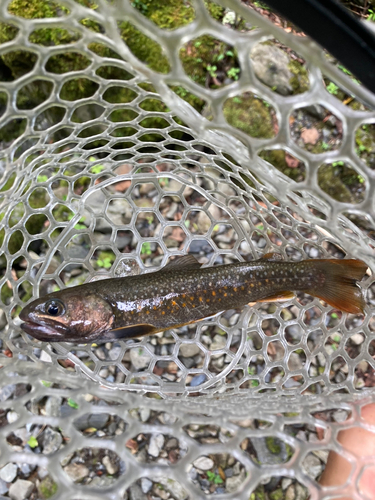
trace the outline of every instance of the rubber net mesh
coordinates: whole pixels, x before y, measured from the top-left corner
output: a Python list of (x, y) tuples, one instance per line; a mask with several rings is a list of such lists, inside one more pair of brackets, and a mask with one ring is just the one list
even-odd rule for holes
[[(333, 64), (321, 48), (306, 37), (289, 34), (243, 4), (228, 0), (222, 4), (232, 16), (236, 13), (249, 29), (238, 32), (212, 18), (204, 1), (194, 1), (195, 18), (174, 31), (160, 28), (125, 0), (85, 6), (68, 0), (52, 5), (46, 18), (26, 19), (14, 13), (8, 0), (0, 3), (1, 22), (6, 24), (8, 37), (0, 46), (0, 55), (15, 62), (13, 75), (3, 74), (0, 83), (1, 113), (1, 299), (3, 336), (0, 405), (1, 466), (16, 467), (27, 491), (18, 497), (2, 473), (2, 493), (13, 498), (65, 498), (193, 499), (224, 495), (228, 498), (248, 499), (253, 492), (261, 498), (330, 498), (341, 493), (361, 499), (356, 487), (365, 465), (341, 447), (336, 438), (340, 429), (363, 425), (360, 408), (374, 399), (372, 391), (375, 347), (374, 288), (371, 272), (361, 283), (367, 302), (366, 315), (348, 316), (303, 293), (285, 303), (261, 304), (225, 312), (194, 325), (135, 340), (94, 345), (51, 344), (38, 342), (20, 331), (18, 313), (26, 301), (55, 290), (93, 280), (153, 271), (165, 265), (171, 256), (193, 253), (205, 266), (235, 262), (274, 251), (293, 261), (308, 257), (361, 258), (373, 269), (374, 183), (372, 152), (355, 146), (355, 132), (373, 130), (375, 97)], [(303, 93), (285, 96), (258, 80), (250, 55), (256, 46), (275, 39), (307, 62), (308, 84)], [(237, 53), (239, 68), (233, 78), (215, 89), (199, 84), (181, 63), (180, 50), (190, 50), (202, 34), (220, 41)], [(270, 111), (273, 132), (268, 138), (254, 137), (231, 120), (237, 111), (224, 112), (228, 103), (243, 103), (251, 96)], [(314, 139), (301, 141), (302, 130), (293, 128), (293, 117), (307, 109), (324, 111), (339, 132), (322, 153), (313, 149)], [(335, 200), (318, 182), (320, 167), (345, 163), (359, 177), (363, 187), (348, 200)], [(334, 489), (323, 489), (317, 483), (330, 450), (336, 450), (352, 465), (351, 480)], [(123, 23), (154, 43), (164, 70), (157, 71), (135, 57), (122, 38)], [(305, 168), (294, 182), (258, 155), (261, 151), (281, 150)], [(351, 107), (326, 90), (323, 75), (358, 101), (358, 107)], [(206, 102), (205, 113), (199, 113), (184, 98), (184, 91)], [(37, 36), (47, 29), (58, 29), (59, 39), (40, 44)], [(68, 55), (81, 60), (81, 69), (62, 66)]]

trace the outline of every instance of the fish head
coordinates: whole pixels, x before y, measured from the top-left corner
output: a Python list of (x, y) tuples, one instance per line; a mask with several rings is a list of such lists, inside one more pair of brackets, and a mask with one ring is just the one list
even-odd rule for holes
[(104, 332), (111, 329), (114, 322), (114, 314), (111, 305), (99, 295), (94, 293), (85, 294), (74, 289), (67, 289), (62, 291), (50, 294), (35, 300), (26, 306), (21, 312), (19, 316), (22, 321), (21, 328), (28, 334), (41, 341), (54, 342), (60, 341), (82, 343), (92, 342)]

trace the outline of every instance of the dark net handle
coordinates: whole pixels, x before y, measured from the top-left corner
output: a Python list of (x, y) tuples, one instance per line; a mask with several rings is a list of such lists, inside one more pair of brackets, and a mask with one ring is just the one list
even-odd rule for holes
[(375, 94), (375, 37), (371, 31), (359, 21), (347, 10), (334, 0), (266, 0), (267, 4), (292, 22), (326, 49), (360, 80), (365, 87)]

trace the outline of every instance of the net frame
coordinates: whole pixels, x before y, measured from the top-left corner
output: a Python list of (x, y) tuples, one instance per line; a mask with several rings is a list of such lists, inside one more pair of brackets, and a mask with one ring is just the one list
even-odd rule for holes
[[(173, 414), (181, 407), (186, 422), (194, 422), (185, 412), (204, 412), (224, 424), (238, 411), (238, 401), (244, 402), (243, 416), (285, 413), (293, 403), (301, 410), (298, 417), (307, 425), (318, 425), (311, 413), (317, 409), (350, 408), (353, 416), (342, 425), (362, 425), (358, 408), (373, 400), (371, 390), (363, 394), (356, 386), (355, 371), (360, 362), (367, 362), (370, 370), (374, 366), (370, 348), (374, 339), (372, 323), (373, 308), (370, 300), (364, 319), (348, 326), (344, 314), (331, 329), (325, 323), (331, 311), (317, 301), (302, 303), (296, 299), (285, 305), (296, 308), (296, 317), (287, 323), (282, 316), (284, 304), (271, 311), (259, 305), (244, 310), (232, 324), (222, 314), (195, 326), (196, 330), (163, 334), (173, 349), (164, 354), (156, 352), (149, 338), (118, 345), (115, 360), (110, 346), (99, 358), (99, 347), (83, 346), (78, 349), (66, 344), (42, 345), (21, 334), (13, 308), (24, 303), (17, 292), (27, 277), (37, 295), (43, 279), (55, 279), (58, 285), (66, 286), (60, 275), (67, 263), (87, 266), (87, 281), (98, 275), (90, 259), (103, 244), (92, 238), (99, 220), (114, 223), (106, 215), (110, 201), (126, 200), (132, 212), (130, 223), (118, 225), (104, 244), (113, 248), (116, 260), (104, 277), (154, 270), (166, 264), (169, 256), (184, 254), (194, 241), (207, 241), (212, 251), (200, 259), (206, 265), (244, 259), (243, 248), (255, 258), (264, 253), (252, 236), (258, 231), (255, 218), (280, 238), (282, 255), (289, 256), (283, 230), (298, 236), (291, 246), (306, 258), (305, 246), (314, 238), (323, 256), (332, 256), (332, 246), (373, 266), (371, 238), (342, 213), (364, 214), (374, 226), (373, 172), (356, 154), (352, 133), (362, 124), (375, 122), (373, 111), (354, 111), (325, 91), (322, 73), (372, 108), (375, 97), (332, 65), (313, 41), (286, 33), (240, 3), (228, 0), (220, 3), (260, 28), (252, 33), (237, 33), (211, 19), (203, 2), (194, 2), (195, 21), (172, 31), (161, 30), (127, 2), (112, 3), (100, 2), (97, 10), (88, 9), (72, 1), (60, 2), (72, 13), (55, 19), (22, 19), (8, 13), (9, 1), (0, 6), (0, 18), (20, 28), (17, 37), (1, 46), (1, 55), (13, 50), (29, 50), (39, 57), (32, 71), (11, 82), (0, 82), (9, 99), (0, 123), (27, 118), (26, 130), (3, 151), (4, 186), (15, 171), (17, 180), (3, 193), (3, 249), (7, 264), (0, 286), (10, 283), (14, 295), (11, 301), (2, 305), (8, 320), (5, 336), (7, 348), (22, 361), (2, 359), (3, 373), (23, 374), (19, 381), (32, 383), (36, 398), (46, 393), (39, 381), (42, 372), (61, 383), (72, 378), (93, 391), (102, 391), (98, 385), (123, 390), (135, 405), (161, 409), (165, 404)], [(94, 70), (115, 61), (90, 53), (91, 67), (74, 73), (74, 77), (88, 77), (99, 86), (95, 94), (78, 102), (62, 100), (58, 93), (73, 74), (54, 75), (44, 69), (49, 57), (69, 51), (86, 55), (89, 42), (104, 43), (124, 57), (115, 64), (135, 75), (130, 84), (139, 94), (130, 105), (110, 104), (102, 98), (108, 81), (99, 78)], [(216, 91), (199, 86), (184, 73), (178, 51), (187, 41), (204, 34), (215, 37), (236, 48), (241, 68), (240, 79)], [(286, 97), (278, 95), (257, 79), (249, 55), (255, 45), (273, 36), (299, 53), (308, 63), (310, 89), (304, 94)], [(313, 154), (298, 147), (289, 130), (289, 118), (293, 110), (318, 103), (332, 112), (342, 123), (343, 137), (340, 148), (322, 155)], [(228, 124), (221, 109), (225, 101), (246, 91), (258, 94), (275, 108), (279, 129), (278, 135), (270, 139), (254, 139)], [(331, 161), (348, 161), (365, 180), (367, 188), (362, 203), (338, 203), (319, 187), (317, 171), (326, 157)], [(135, 57), (121, 39), (115, 20), (126, 19), (161, 46), (171, 63), (171, 71), (166, 75), (154, 72)], [(132, 168), (125, 174), (118, 174), (116, 168), (125, 161), (116, 159), (115, 140), (110, 134), (118, 126), (108, 119), (112, 111), (128, 107), (140, 113), (131, 123), (137, 129), (134, 146), (130, 147)], [(302, 472), (303, 457), (315, 447), (280, 432), (287, 421), (280, 419), (269, 432), (295, 446), (294, 458), (276, 473), (291, 476), (308, 487), (315, 498), (331, 498)], [(306, 163), (306, 179), (294, 184), (256, 154), (264, 147), (283, 149)], [(105, 112), (88, 122), (103, 127), (101, 137), (110, 141), (95, 150), (84, 150), (93, 139), (78, 137), (88, 124), (72, 123), (73, 112), (83, 104), (105, 106)], [(68, 46), (45, 47), (31, 43), (28, 35), (35, 29), (62, 26), (77, 30), (83, 37)], [(37, 77), (54, 84), (54, 92), (36, 109), (20, 110), (15, 103), (18, 91)], [(262, 464), (260, 468), (238, 451), (238, 436), (230, 446), (234, 456), (240, 455), (249, 477), (235, 494), (237, 498), (246, 498), (259, 482), (255, 469), (265, 478), (275, 473), (275, 467)], [(32, 260), (26, 250), (30, 242), (41, 237), (30, 234), (24, 227), (29, 217), (43, 213), (50, 223), (42, 235), (49, 248), (45, 256)], [(322, 341), (337, 333), (341, 337), (337, 351), (330, 353), (320, 341), (312, 352), (307, 342), (316, 325), (305, 323), (306, 312), (314, 306), (321, 311)], [(138, 123), (150, 116), (163, 118), (170, 124), (164, 129), (148, 129), (163, 136), (156, 152), (143, 152), (141, 147), (154, 145), (140, 141), (145, 129)], [(177, 83), (207, 101), (213, 120), (205, 119), (169, 88)], [(31, 455), (10, 453), (4, 440), (11, 429), (20, 426), (31, 415), (23, 408), (23, 401), (11, 405), (23, 418), (1, 430), (4, 461), (30, 461)], [(189, 441), (189, 451), (174, 477), (194, 499), (208, 497), (183, 475), (199, 449)], [(54, 220), (53, 209), (60, 201), (52, 184), (60, 179), (71, 185), (65, 204), (74, 213), (70, 221)], [(36, 117), (53, 104), (61, 104), (67, 111), (62, 121), (46, 130), (38, 129)], [(158, 207), (164, 195), (180, 200), (183, 215), (179, 221), (168, 221)], [(130, 229), (138, 240), (134, 250), (124, 257), (114, 248), (119, 229)], [(313, 357), (325, 358), (325, 369), (313, 382), (324, 387), (322, 395), (303, 396), (311, 384), (310, 368)], [(200, 368), (189, 369), (181, 359), (181, 345), (198, 345), (203, 361)], [(136, 227), (136, 218), (152, 212), (160, 227), (151, 237), (144, 237)], [(213, 231), (217, 225), (231, 226), (236, 238), (232, 248), (219, 248)], [(184, 234), (184, 246), (176, 252), (165, 244), (164, 232), (177, 225)], [(181, 373), (179, 381), (171, 381), (154, 374), (159, 362), (174, 362)], [(85, 257), (76, 260), (69, 251), (68, 242), (88, 235), (90, 248)], [(204, 214), (206, 233), (198, 234), (188, 230), (184, 224), (192, 211)], [(142, 111), (140, 104), (147, 98), (161, 98), (171, 111), (164, 113)], [(144, 243), (157, 244), (163, 250), (162, 257), (149, 263), (139, 255)], [(137, 189), (149, 183), (156, 193), (153, 206), (140, 207)], [(351, 360), (346, 351), (346, 342), (358, 333), (365, 339), (359, 356)], [(139, 348), (148, 359), (145, 367), (137, 371), (122, 360)], [(50, 199), (44, 208), (30, 205), (30, 195), (35, 188), (44, 188)], [(334, 382), (329, 369), (339, 357), (346, 363), (347, 378)], [(226, 341), (213, 351), (204, 336), (219, 326)], [(22, 280), (13, 278), (12, 263), (22, 255), (29, 264)], [(289, 344), (284, 330), (294, 324), (305, 330), (299, 343)], [(106, 34), (97, 34), (84, 28), (79, 20), (88, 16), (101, 24)], [(289, 370), (290, 357), (299, 348), (305, 352), (306, 362), (296, 370)], [(260, 377), (248, 372), (252, 358), (263, 355), (265, 367)], [(9, 256), (9, 242), (16, 231), (21, 231), (24, 241), (17, 252)], [(123, 478), (107, 491), (119, 498), (130, 485), (130, 479)], [(90, 187), (79, 197), (72, 186), (84, 175), (91, 178)], [(60, 451), (52, 460), (55, 480), (62, 486), (67, 479), (58, 466)], [(109, 382), (100, 371), (113, 365), (124, 376)], [(120, 455), (129, 470), (140, 474), (140, 466), (121, 449)], [(280, 325), (271, 337), (265, 333), (262, 324), (275, 317)], [(66, 139), (50, 142), (59, 129), (69, 126), (75, 129)], [(185, 195), (187, 187), (202, 198), (200, 204), (191, 204)], [(213, 359), (225, 355), (227, 360), (217, 373), (212, 372)], [(131, 183), (125, 194), (117, 195), (112, 188), (122, 181)], [(129, 393), (155, 393), (164, 400), (159, 403)], [(211, 448), (198, 446), (202, 455), (229, 448), (227, 444)], [(168, 134), (177, 131), (191, 134), (192, 140), (180, 141)], [(14, 225), (11, 217), (20, 202), (25, 212)], [(317, 444), (343, 453), (337, 440)], [(170, 158), (170, 144), (185, 148), (176, 158)], [(47, 273), (58, 250), (62, 258), (53, 272)], [(61, 174), (61, 160), (65, 169), (81, 165), (73, 175)], [(89, 222), (86, 229), (76, 229), (84, 212)], [(277, 247), (264, 230), (267, 252)], [(52, 172), (51, 179), (37, 181), (47, 166)], [(150, 81), (156, 92), (148, 92), (137, 84)], [(34, 379), (24, 373), (34, 365), (26, 362), (32, 359), (36, 368)], [(338, 422), (329, 422), (328, 427), (336, 435), (341, 428)], [(360, 285), (371, 294), (371, 275)], [(297, 376), (304, 381), (296, 387), (285, 383)], [(268, 356), (271, 343), (284, 353)], [(109, 152), (105, 159), (88, 160), (97, 153)], [(230, 382), (228, 375), (242, 371), (244, 376)], [(91, 168), (104, 163), (104, 171), (94, 175)], [(337, 493), (357, 495), (349, 485)], [(167, 158), (168, 170), (160, 172), (158, 165)], [(115, 440), (105, 446), (118, 451), (121, 447)], [(261, 353), (254, 345), (256, 332), (261, 340)], [(51, 237), (56, 226), (63, 228), (56, 240)], [(267, 377), (273, 369), (282, 370), (271, 381)], [(175, 429), (183, 443), (185, 435), (182, 426)], [(78, 449), (87, 439), (76, 435)], [(359, 479), (361, 463), (353, 473)], [(314, 207), (321, 217), (314, 215), (308, 207)], [(77, 373), (75, 377), (68, 371), (73, 365)], [(182, 126), (172, 118), (176, 116), (184, 121)], [(90, 195), (100, 198), (90, 205)], [(9, 401), (5, 400), (1, 406), (9, 409)], [(219, 416), (224, 407), (229, 415)], [(200, 384), (191, 383), (201, 375)], [(69, 422), (66, 435), (73, 431)], [(86, 405), (80, 396), (82, 412)], [(241, 385), (249, 384), (244, 394)], [(246, 175), (252, 184), (243, 181)]]

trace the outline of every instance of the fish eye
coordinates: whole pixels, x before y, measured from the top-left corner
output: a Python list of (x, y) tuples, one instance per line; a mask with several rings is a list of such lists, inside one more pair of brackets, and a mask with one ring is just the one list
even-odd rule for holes
[(45, 309), (48, 314), (52, 316), (59, 316), (63, 314), (65, 310), (63, 303), (60, 300), (56, 299), (50, 299), (46, 304)]

